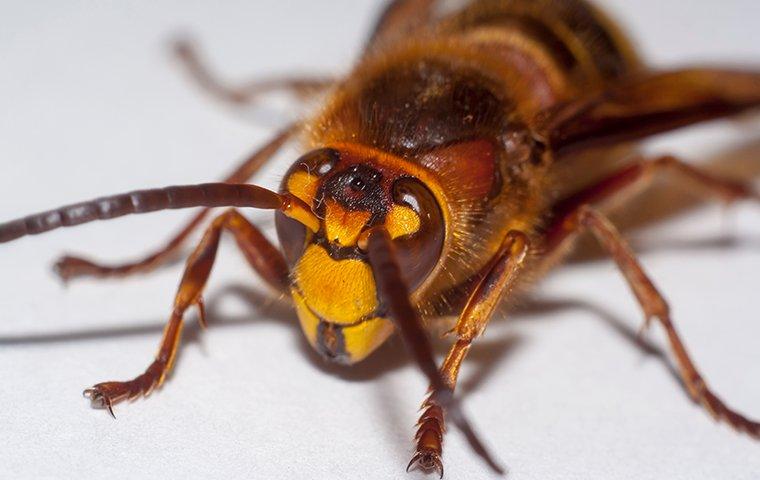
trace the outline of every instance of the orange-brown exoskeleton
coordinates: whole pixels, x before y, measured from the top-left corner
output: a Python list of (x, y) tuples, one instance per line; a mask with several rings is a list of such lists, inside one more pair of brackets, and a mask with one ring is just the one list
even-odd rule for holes
[[(665, 173), (684, 176), (726, 201), (760, 198), (750, 186), (714, 177), (673, 157), (638, 158), (631, 154), (638, 139), (698, 122), (738, 114), (760, 106), (760, 71), (702, 68), (656, 71), (646, 67), (619, 29), (601, 12), (581, 0), (474, 0), (453, 11), (442, 11), (436, 0), (395, 0), (389, 4), (373, 31), (361, 59), (350, 74), (338, 80), (292, 78), (252, 85), (246, 90), (226, 90), (207, 72), (186, 43), (177, 49), (196, 79), (210, 92), (232, 102), (249, 101), (271, 90), (288, 90), (301, 96), (322, 95), (324, 104), (311, 117), (285, 128), (221, 183), (143, 190), (68, 206), (0, 224), (0, 242), (95, 220), (173, 208), (205, 207), (168, 245), (139, 262), (110, 266), (66, 256), (56, 266), (63, 278), (123, 276), (150, 270), (172, 257), (213, 206), (230, 208), (213, 220), (188, 260), (158, 354), (144, 373), (131, 380), (99, 383), (85, 391), (94, 406), (108, 408), (122, 400), (147, 394), (161, 385), (170, 370), (179, 345), (184, 312), (193, 305), (203, 309), (202, 295), (223, 232), (231, 233), (253, 269), (272, 287), (292, 298), (306, 339), (326, 359), (348, 365), (363, 360), (396, 331), (403, 337), (412, 357), (432, 384), (417, 425), (412, 465), (441, 472), (444, 425), (447, 420), (462, 428), (474, 450), (499, 471), (470, 428), (452, 395), (462, 361), (503, 297), (557, 263), (582, 231), (590, 231), (617, 264), (644, 311), (646, 322), (656, 321), (665, 329), (683, 381), (691, 396), (716, 418), (758, 439), (760, 424), (731, 409), (713, 393), (693, 363), (671, 321), (667, 304), (603, 210), (605, 204)], [(278, 193), (248, 184), (248, 179), (286, 143), (299, 138), (305, 152), (288, 170)], [(271, 244), (240, 212), (249, 207), (275, 210), (280, 247)], [(448, 329), (453, 342), (443, 363), (437, 367), (424, 329)]]

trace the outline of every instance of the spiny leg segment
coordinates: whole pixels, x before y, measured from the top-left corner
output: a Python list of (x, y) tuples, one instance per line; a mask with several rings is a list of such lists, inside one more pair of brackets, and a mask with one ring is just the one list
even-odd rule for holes
[[(0, 224), (0, 243), (9, 242), (26, 236), (39, 234), (63, 227), (70, 227), (94, 221), (171, 209), (206, 207), (244, 207), (277, 210), (315, 232), (320, 223), (307, 204), (289, 194), (280, 194), (255, 185), (212, 183), (211, 184), (189, 185), (135, 191), (65, 206), (13, 220)], [(201, 308), (201, 322), (206, 324), (201, 294), (213, 264), (222, 228), (232, 232), (252, 267), (263, 276), (275, 289), (283, 290), (287, 283), (287, 267), (284, 259), (277, 249), (238, 213), (232, 209), (212, 223), (195, 251), (188, 260), (185, 273), (175, 298), (175, 305), (160, 348), (155, 360), (142, 375), (128, 382), (105, 382), (85, 391), (95, 405), (107, 407), (112, 412), (113, 403), (147, 393), (162, 383), (175, 358), (181, 331), (183, 314), (192, 304)]]
[[(528, 238), (522, 233), (517, 231), (509, 231), (499, 250), (487, 267), (485, 275), (471, 295), (462, 313), (452, 331), (457, 337), (441, 367), (440, 371), (448, 387), (454, 390), (461, 365), (474, 339), (482, 334), (496, 307), (505, 294), (511, 290), (525, 261), (529, 246)], [(423, 412), (417, 424), (415, 452), (406, 470), (417, 464), (427, 471), (436, 470), (443, 476), (442, 451), (443, 436), (445, 432), (445, 412), (433, 396), (428, 396), (424, 401), (421, 408)]]
[(705, 408), (717, 420), (725, 421), (738, 431), (746, 433), (753, 437), (760, 439), (760, 423), (749, 419), (729, 407), (711, 391), (691, 359), (671, 320), (668, 304), (643, 270), (631, 249), (611, 222), (597, 211), (588, 206), (581, 206), (565, 225), (569, 234), (586, 230), (590, 231), (615, 261), (627, 281), (643, 310), (645, 315), (645, 326), (649, 325), (653, 319), (657, 320), (665, 330), (680, 371), (680, 375), (691, 397)]
[(453, 395), (453, 389), (442, 373), (437, 369), (430, 342), (417, 312), (410, 299), (409, 290), (404, 280), (396, 257), (395, 248), (388, 232), (383, 227), (374, 227), (369, 233), (367, 243), (367, 251), (381, 303), (393, 320), (410, 354), (431, 384), (430, 399), (446, 411), (452, 422), (462, 431), (473, 451), (483, 459), (493, 471), (502, 474), (503, 470), (484, 446), (471, 426)]
[(668, 171), (682, 175), (697, 183), (707, 191), (728, 202), (739, 200), (760, 200), (760, 195), (748, 185), (716, 177), (670, 156), (665, 156), (639, 163), (615, 173), (564, 202), (558, 207), (553, 226), (549, 229), (545, 238), (545, 245), (548, 250), (554, 250), (583, 231), (590, 231), (616, 262), (645, 313), (645, 328), (654, 320), (658, 321), (665, 330), (679, 369), (680, 375), (691, 397), (705, 408), (715, 419), (725, 421), (735, 429), (760, 439), (760, 424), (733, 410), (711, 391), (690, 357), (671, 320), (669, 306), (642, 268), (628, 244), (610, 221), (591, 206), (591, 203), (603, 203), (628, 188), (643, 184), (653, 178), (653, 174)]
[[(603, 203), (631, 187), (643, 186), (658, 174), (668, 172), (685, 177), (724, 201), (729, 202), (747, 199), (760, 199), (756, 191), (746, 184), (713, 176), (672, 156), (663, 156), (653, 159), (643, 160), (625, 168), (561, 203), (557, 208), (555, 225), (548, 229), (544, 245), (549, 254), (570, 236), (578, 233), (575, 229), (579, 223), (578, 212), (588, 210), (587, 204), (594, 202)], [(525, 258), (528, 247), (521, 235), (511, 232), (483, 280), (474, 292), (453, 331), (457, 336), (457, 340), (450, 350), (441, 368), (446, 383), (453, 391), (459, 370), (473, 339), (482, 333), (496, 304), (514, 283)], [(663, 322), (677, 357), (690, 394), (718, 418), (723, 418), (739, 430), (758, 436), (756, 423), (731, 410), (709, 390), (690, 359), (667, 313), (667, 305), (643, 272), (629, 249), (626, 262), (629, 281), (643, 286), (637, 295), (643, 300), (648, 318), (659, 318), (656, 313), (662, 314)], [(423, 403), (415, 437), (416, 449), (408, 468), (418, 464), (426, 470), (437, 470), (442, 475), (442, 441), (445, 430), (444, 411), (430, 396)], [(614, 228), (605, 220), (607, 226)]]
[(279, 250), (266, 239), (257, 228), (248, 222), (237, 210), (232, 209), (216, 218), (206, 231), (203, 238), (187, 261), (185, 271), (176, 294), (172, 313), (166, 328), (156, 357), (143, 374), (129, 381), (123, 382), (104, 382), (87, 389), (84, 393), (91, 401), (93, 406), (107, 409), (113, 415), (112, 405), (126, 399), (133, 399), (141, 395), (149, 395), (153, 389), (161, 386), (173, 365), (180, 341), (184, 312), (193, 305), (199, 306), (201, 322), (205, 327), (205, 315), (203, 309), (202, 293), (214, 263), (222, 231), (227, 231), (232, 234), (251, 267), (275, 290), (282, 293), (287, 293), (288, 269), (286, 262)]

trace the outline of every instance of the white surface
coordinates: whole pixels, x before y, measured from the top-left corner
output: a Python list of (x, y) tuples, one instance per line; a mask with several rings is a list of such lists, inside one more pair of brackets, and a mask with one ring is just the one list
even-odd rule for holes
[[(117, 421), (88, 406), (80, 391), (98, 381), (130, 378), (144, 369), (155, 351), (181, 269), (179, 264), (146, 277), (120, 281), (79, 281), (64, 290), (49, 271), (50, 262), (62, 251), (85, 252), (102, 259), (131, 258), (162, 242), (188, 215), (183, 212), (143, 216), (85, 226), (0, 246), (0, 426), (0, 478), (425, 478), (421, 473), (403, 474), (411, 449), (410, 437), (425, 384), (396, 340), (364, 364), (348, 370), (323, 366), (307, 347), (289, 310), (277, 321), (231, 292), (259, 286), (232, 244), (224, 244), (206, 298), (218, 306), (207, 332), (198, 332), (192, 315), (175, 373), (162, 390), (148, 399), (116, 407)], [(177, 31), (193, 32), (216, 68), (230, 80), (275, 72), (346, 70), (378, 10), (375, 1), (103, 2), (9, 2), (0, 2), (0, 220), (127, 189), (214, 180), (268, 135), (266, 129), (200, 95), (168, 61), (164, 42)], [(546, 306), (565, 302), (574, 307), (497, 319), (473, 351), (463, 373), (464, 406), (514, 479), (760, 479), (760, 444), (719, 425), (689, 401), (660, 358), (646, 355), (612, 325), (636, 330), (642, 316), (610, 261), (562, 267), (537, 289)], [(704, 208), (643, 235), (653, 251), (641, 255), (646, 267), (670, 300), (678, 326), (708, 381), (731, 405), (760, 417), (760, 332), (758, 290), (760, 211), (755, 205), (731, 207), (727, 223), (720, 207)], [(704, 60), (760, 62), (760, 6), (755, 0), (709, 1), (606, 1), (653, 62), (661, 65)], [(657, 147), (701, 158), (758, 136), (757, 123), (739, 125), (717, 124), (659, 141)], [(445, 466), (448, 479), (491, 478), (454, 430), (446, 437)], [(655, 246), (677, 239), (710, 239), (730, 234), (743, 241), (736, 247), (692, 249)], [(275, 185), (294, 152), (259, 176), (260, 184)], [(252, 216), (271, 232), (269, 216), (259, 213)], [(663, 345), (659, 330), (650, 337)]]

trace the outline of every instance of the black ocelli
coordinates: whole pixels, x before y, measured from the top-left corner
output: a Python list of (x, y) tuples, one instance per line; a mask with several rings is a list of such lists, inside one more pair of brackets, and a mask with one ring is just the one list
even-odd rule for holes
[[(356, 164), (328, 178), (321, 186), (317, 194), (317, 198), (332, 198), (347, 210), (352, 211), (362, 210), (372, 213), (373, 218), (385, 215), (389, 207), (387, 197), (382, 186), (382, 173), (366, 164)], [(321, 201), (316, 207), (318, 215), (324, 215), (324, 205)]]

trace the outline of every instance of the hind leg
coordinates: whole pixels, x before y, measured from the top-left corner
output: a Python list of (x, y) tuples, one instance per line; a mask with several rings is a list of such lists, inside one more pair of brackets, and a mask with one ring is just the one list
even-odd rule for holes
[(675, 157), (667, 155), (648, 159), (644, 159), (625, 167), (557, 204), (554, 208), (555, 221), (549, 228), (546, 236), (547, 248), (552, 251), (567, 236), (562, 227), (563, 218), (568, 218), (582, 205), (605, 205), (619, 200), (630, 191), (639, 192), (659, 176), (667, 174), (686, 180), (695, 185), (700, 191), (713, 196), (727, 203), (743, 200), (760, 201), (760, 195), (750, 184), (720, 177), (704, 171)]

